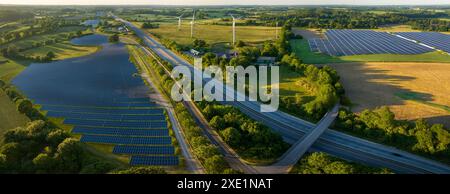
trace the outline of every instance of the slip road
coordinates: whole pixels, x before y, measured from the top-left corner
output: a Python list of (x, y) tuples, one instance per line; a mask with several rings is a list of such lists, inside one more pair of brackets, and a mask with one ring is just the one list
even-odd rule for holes
[(179, 180), (177, 183), (177, 188), (180, 189), (191, 189), (208, 191), (213, 187), (219, 189), (270, 189), (272, 185), (273, 179), (222, 179), (221, 178), (220, 183), (216, 182), (213, 182), (213, 180), (189, 180), (185, 177), (184, 180)]

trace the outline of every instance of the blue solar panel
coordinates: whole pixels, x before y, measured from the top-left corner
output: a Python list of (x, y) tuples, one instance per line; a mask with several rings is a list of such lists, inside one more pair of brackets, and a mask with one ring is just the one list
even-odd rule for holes
[(132, 137), (110, 136), (88, 135), (82, 135), (80, 141), (83, 142), (97, 143), (114, 144), (136, 145), (167, 145), (171, 144), (171, 138), (169, 137)]
[(112, 101), (117, 102), (122, 102), (120, 103), (126, 102), (135, 103), (144, 102), (148, 102), (151, 100), (148, 98), (117, 98)]
[(168, 129), (130, 129), (110, 128), (100, 128), (80, 127), (77, 126), (72, 129), (72, 133), (83, 134), (87, 134), (108, 135), (129, 136), (154, 136), (152, 137), (159, 136), (169, 136), (169, 132)]
[(325, 39), (312, 39), (308, 41), (312, 52), (321, 52), (329, 55), (336, 56), (371, 54), (418, 54), (432, 51), (432, 49), (426, 47), (385, 32), (377, 32), (370, 30), (328, 30), (325, 34), (327, 38)]
[(83, 126), (104, 127), (118, 127), (133, 128), (154, 129), (167, 128), (167, 122), (165, 121), (159, 121), (151, 122), (147, 121), (131, 122), (125, 121), (127, 122), (115, 121), (91, 120), (75, 119), (73, 119), (69, 118), (64, 120), (64, 124), (66, 124), (78, 126)]
[(398, 32), (400, 33), (395, 33), (402, 37), (416, 41), (435, 48), (446, 52), (450, 54), (450, 35), (448, 35), (436, 32)]
[(130, 161), (130, 165), (153, 165), (170, 166), (177, 165), (179, 164), (179, 160), (177, 156), (132, 156)]
[(133, 109), (113, 109), (93, 108), (82, 108), (64, 107), (60, 107), (44, 106), (40, 109), (55, 112), (63, 112), (78, 113), (82, 113), (103, 114), (163, 114), (164, 110), (160, 108), (151, 108), (145, 109), (147, 108)]
[(132, 146), (122, 145), (118, 145), (114, 147), (113, 152), (115, 154), (125, 154), (150, 155), (173, 155), (174, 153), (174, 147), (172, 146)]
[(47, 111), (47, 116), (52, 117), (59, 117), (75, 119), (79, 119), (98, 120), (102, 120), (123, 121), (147, 121), (145, 120), (154, 121), (164, 121), (166, 116), (161, 113), (162, 114), (148, 115), (129, 115), (107, 114), (103, 114), (81, 113), (61, 112), (49, 111), (48, 113)]

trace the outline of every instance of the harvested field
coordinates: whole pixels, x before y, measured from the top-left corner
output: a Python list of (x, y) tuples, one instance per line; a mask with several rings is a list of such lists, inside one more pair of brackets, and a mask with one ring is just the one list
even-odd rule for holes
[(426, 118), (434, 123), (442, 123), (448, 128), (450, 128), (450, 63), (389, 63), (371, 62), (369, 63), (344, 63), (330, 65), (338, 71), (346, 91), (347, 95), (355, 105), (352, 107), (353, 111), (358, 112), (367, 108), (374, 108), (385, 105), (389, 106), (396, 115), (397, 119), (403, 119), (412, 120), (420, 118)]

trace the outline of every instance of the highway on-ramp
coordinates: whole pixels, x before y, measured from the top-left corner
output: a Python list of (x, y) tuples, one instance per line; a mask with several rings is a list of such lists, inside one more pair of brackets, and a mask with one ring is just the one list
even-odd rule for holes
[[(322, 151), (341, 158), (351, 161), (360, 162), (371, 166), (384, 167), (391, 169), (399, 173), (450, 173), (450, 167), (444, 164), (387, 146), (372, 142), (336, 131), (327, 129), (319, 139), (314, 144), (311, 149), (315, 151)], [(238, 108), (244, 113), (256, 120), (268, 126), (282, 135), (286, 142), (293, 144), (316, 126), (314, 124), (288, 114), (281, 111), (269, 112), (260, 112), (260, 102), (250, 101), (233, 101), (227, 103)], [(115, 16), (115, 18), (131, 28), (143, 41), (152, 50), (163, 59), (168, 61), (173, 65), (182, 65), (187, 67), (194, 71), (198, 71), (194, 67), (181, 57), (166, 48), (150, 36), (131, 23)]]

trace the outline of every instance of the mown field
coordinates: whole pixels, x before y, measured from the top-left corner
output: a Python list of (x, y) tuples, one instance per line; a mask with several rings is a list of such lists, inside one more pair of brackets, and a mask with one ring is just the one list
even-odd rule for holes
[(24, 126), (29, 120), (26, 116), (18, 112), (16, 106), (9, 98), (5, 93), (4, 91), (0, 89), (0, 139), (7, 130), (15, 128), (20, 126)]
[(437, 52), (431, 52), (422, 54), (414, 55), (383, 54), (361, 55), (343, 56), (337, 57), (324, 54), (311, 52), (308, 44), (307, 40), (304, 39), (300, 40), (291, 40), (291, 48), (304, 63), (311, 64), (341, 63), (356, 62), (435, 62), (446, 63), (450, 62), (450, 55), (445, 54)]
[(384, 105), (389, 106), (398, 119), (414, 120), (420, 118), (427, 118), (433, 123), (442, 123), (450, 128), (450, 63), (372, 63), (358, 63), (332, 64), (331, 66), (335, 68), (341, 77), (342, 82), (346, 90), (346, 94), (354, 104), (352, 110), (358, 112), (364, 109), (368, 108), (372, 109)]
[(3, 48), (12, 45), (16, 46), (18, 48), (25, 48), (25, 49), (29, 48), (35, 43), (44, 42), (48, 40), (66, 40), (68, 35), (71, 33), (75, 33), (78, 31), (82, 31), (86, 32), (86, 27), (80, 26), (71, 26), (67, 27), (63, 27), (59, 29), (55, 32), (45, 34), (37, 35), (30, 37), (24, 38), (16, 41), (10, 42), (12, 43), (0, 45), (0, 48)]
[(100, 49), (100, 47), (94, 46), (82, 46), (74, 45), (67, 41), (66, 42), (58, 43), (53, 44), (40, 47), (27, 50), (21, 53), (27, 56), (32, 56), (34, 57), (39, 56), (43, 57), (43, 56), (47, 55), (48, 52), (52, 52), (56, 55), (55, 60), (62, 60), (64, 59), (78, 57), (83, 56), (94, 53)]

